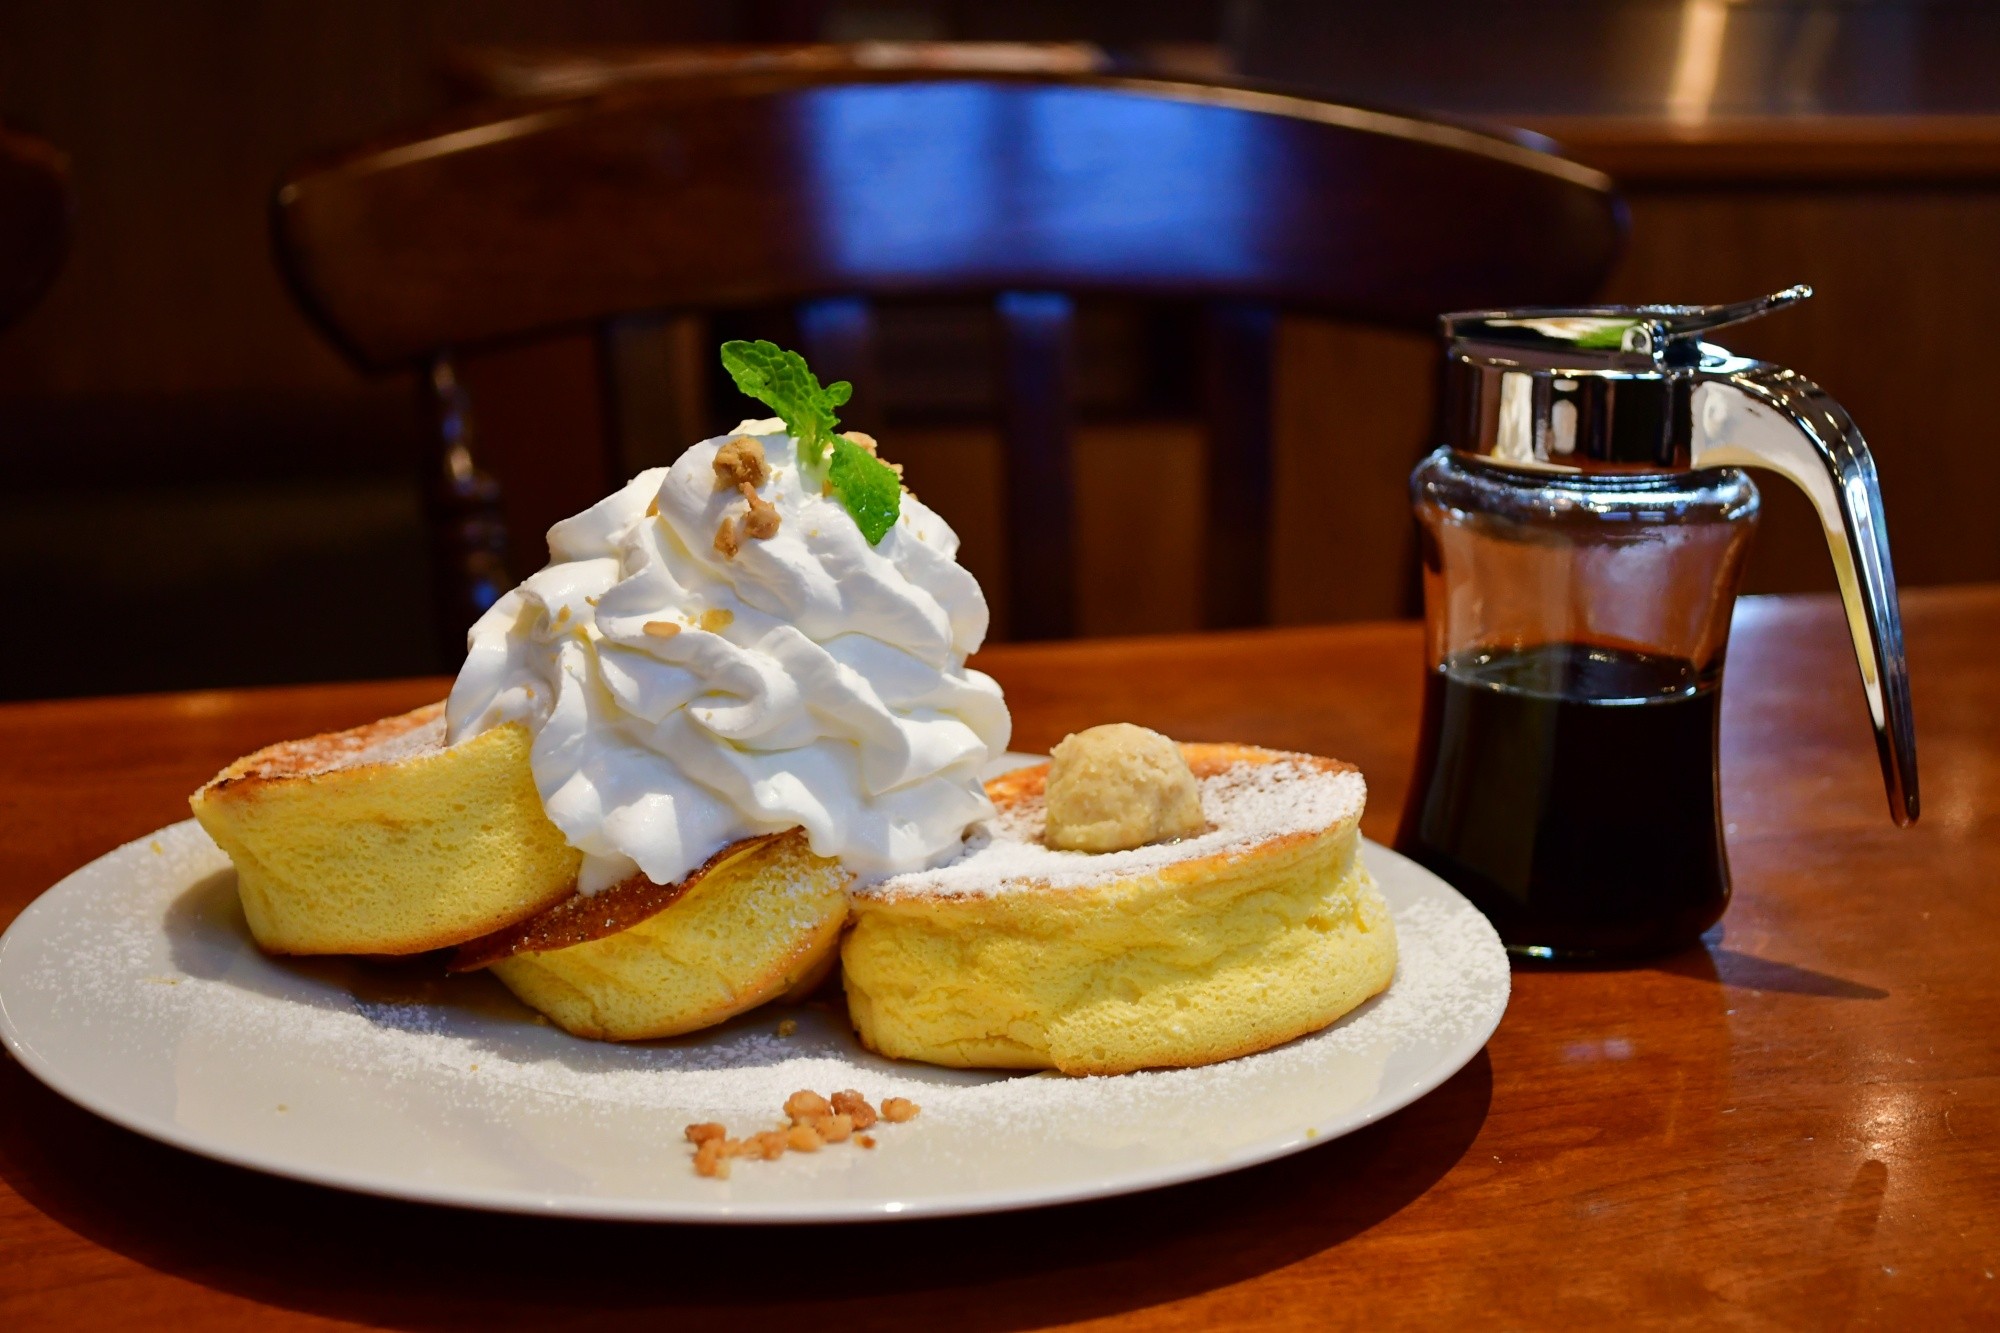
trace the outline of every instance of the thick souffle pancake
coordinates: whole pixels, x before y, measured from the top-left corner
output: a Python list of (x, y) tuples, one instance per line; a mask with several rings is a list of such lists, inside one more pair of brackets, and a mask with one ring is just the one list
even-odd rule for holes
[(241, 901), (254, 939), (267, 951), (288, 954), (411, 954), (457, 945), (538, 912), (572, 893), (581, 857), (546, 816), (528, 765), (529, 737), (524, 727), (505, 725), (447, 748), (442, 703), (357, 728), (274, 745), (238, 760), (194, 794), (190, 803), (198, 821), (236, 865)]
[(712, 1025), (770, 1000), (811, 990), (831, 969), (848, 909), (849, 874), (837, 861), (812, 854), (803, 830), (744, 839), (725, 847), (678, 884), (664, 887), (638, 876), (591, 895), (574, 895), (538, 915), (457, 950), (452, 970), (489, 967), (518, 997), (575, 1035), (612, 1041), (672, 1036)]
[(884, 1055), (954, 1066), (1057, 1069), (1070, 1074), (1113, 1074), (1151, 1067), (1196, 1065), (1257, 1052), (1324, 1027), (1388, 986), (1396, 966), (1396, 939), (1386, 906), (1358, 855), (1365, 784), (1353, 766), (1322, 758), (1232, 745), (1193, 744), (1179, 747), (1199, 785), (1209, 831), (1171, 842), (1097, 854), (1054, 850), (1044, 844), (1046, 765), (1015, 771), (987, 784), (1000, 815), (987, 825), (986, 840), (944, 868), (901, 875), (858, 890), (842, 961), (850, 1014), (863, 1044)]

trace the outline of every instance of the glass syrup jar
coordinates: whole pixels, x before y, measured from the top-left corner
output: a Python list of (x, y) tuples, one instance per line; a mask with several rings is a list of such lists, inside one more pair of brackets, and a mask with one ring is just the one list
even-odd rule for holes
[(1874, 469), (1860, 434), (1833, 400), (1788, 369), (1733, 356), (1698, 335), (1810, 296), (1797, 288), (1739, 306), (1490, 311), (1447, 316), (1447, 445), (1426, 458), (1411, 478), (1424, 574), (1428, 675), (1418, 757), (1396, 847), (1452, 882), (1487, 914), (1517, 957), (1576, 962), (1624, 961), (1688, 946), (1721, 916), (1731, 894), (1717, 774), (1720, 691), (1731, 612), (1760, 503), (1745, 466), (1774, 470), (1807, 490), (1827, 532), (1874, 724), (1893, 817), (1907, 825), (1919, 812), (1914, 737), (1896, 592)]

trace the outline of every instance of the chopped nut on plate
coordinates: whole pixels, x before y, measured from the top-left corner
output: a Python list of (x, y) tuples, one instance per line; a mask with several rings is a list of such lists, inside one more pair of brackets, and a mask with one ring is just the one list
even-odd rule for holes
[(855, 1090), (846, 1090), (833, 1093), (831, 1105), (834, 1111), (851, 1115), (855, 1128), (864, 1130), (875, 1124), (878, 1118), (876, 1110)]
[(880, 1114), (854, 1089), (836, 1092), (831, 1099), (804, 1088), (789, 1096), (783, 1109), (791, 1124), (784, 1128), (761, 1132), (739, 1140), (727, 1138), (725, 1126), (712, 1122), (689, 1124), (684, 1136), (696, 1146), (694, 1168), (701, 1176), (728, 1179), (730, 1157), (748, 1157), (775, 1160), (788, 1152), (815, 1153), (830, 1145), (850, 1142), (863, 1149), (874, 1149), (877, 1141), (869, 1134), (857, 1132), (879, 1122), (902, 1123), (916, 1116), (921, 1108), (907, 1098), (894, 1097), (884, 1100)]
[(784, 1111), (794, 1124), (802, 1123), (812, 1118), (831, 1113), (832, 1108), (825, 1098), (809, 1090), (801, 1090), (792, 1094), (785, 1104)]
[(727, 1179), (730, 1172), (726, 1151), (727, 1141), (721, 1138), (712, 1138), (701, 1143), (695, 1155), (694, 1166), (697, 1174), (708, 1177)]

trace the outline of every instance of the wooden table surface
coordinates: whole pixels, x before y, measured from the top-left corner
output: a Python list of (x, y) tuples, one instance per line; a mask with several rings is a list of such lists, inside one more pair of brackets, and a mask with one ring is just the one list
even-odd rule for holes
[[(1737, 898), (1705, 947), (1631, 971), (1518, 971), (1511, 1008), (1488, 1049), (1429, 1098), (1354, 1136), (1229, 1177), (1130, 1198), (990, 1218), (766, 1231), (569, 1222), (468, 1213), (347, 1195), (210, 1163), (114, 1128), (45, 1091), (10, 1060), (0, 1067), (0, 1327), (533, 1326), (995, 1330), (1074, 1324), (1124, 1328), (1683, 1324), (1784, 1328), (1993, 1326), (2000, 1315), (2000, 670), (2000, 587), (1912, 592), (1905, 601), (1927, 800), (1922, 824), (1902, 832), (1888, 820), (1854, 668), (1830, 600), (1749, 600), (1740, 607), (1725, 697), (1725, 805)], [(1374, 789), (1366, 831), (1389, 838), (1410, 764), (1420, 683), (1418, 629), (1399, 624), (993, 649), (981, 662), (1006, 685), (1023, 749), (1097, 721), (1128, 718), (1188, 739), (1230, 738), (1330, 753), (1360, 762)], [(436, 697), (438, 681), (28, 704), (0, 708), (0, 923), (71, 868), (185, 814), (186, 792), (237, 753), (282, 737), (351, 724)]]

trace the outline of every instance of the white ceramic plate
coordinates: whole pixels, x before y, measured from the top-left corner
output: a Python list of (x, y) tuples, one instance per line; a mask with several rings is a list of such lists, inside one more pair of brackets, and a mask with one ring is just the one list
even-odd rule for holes
[[(1471, 1060), (1497, 1025), (1509, 993), (1508, 959), (1487, 921), (1443, 880), (1373, 843), (1364, 852), (1397, 921), (1402, 963), (1390, 989), (1327, 1030), (1262, 1054), (1201, 1069), (1085, 1079), (946, 1070), (885, 1060), (860, 1050), (837, 1009), (768, 1007), (691, 1038), (627, 1045), (584, 1042), (545, 1024), (484, 975), (438, 980), (429, 966), (268, 959), (248, 939), (227, 860), (191, 820), (125, 846), (70, 875), (33, 903), (0, 940), (0, 1036), (28, 1070), (62, 1095), (126, 1128), (199, 1154), (305, 1181), (413, 1200), (546, 1215), (704, 1222), (844, 1221), (999, 1211), (1131, 1192), (1233, 1171), (1353, 1131), (1422, 1097)], [(693, 1120), (723, 1120), (734, 1134), (774, 1126), (789, 1092), (804, 1087), (912, 1097), (924, 1110), (913, 1122), (879, 1127), (873, 1152), (845, 1144), (772, 1162), (739, 1161), (727, 1182), (696, 1177), (681, 1130)]]

